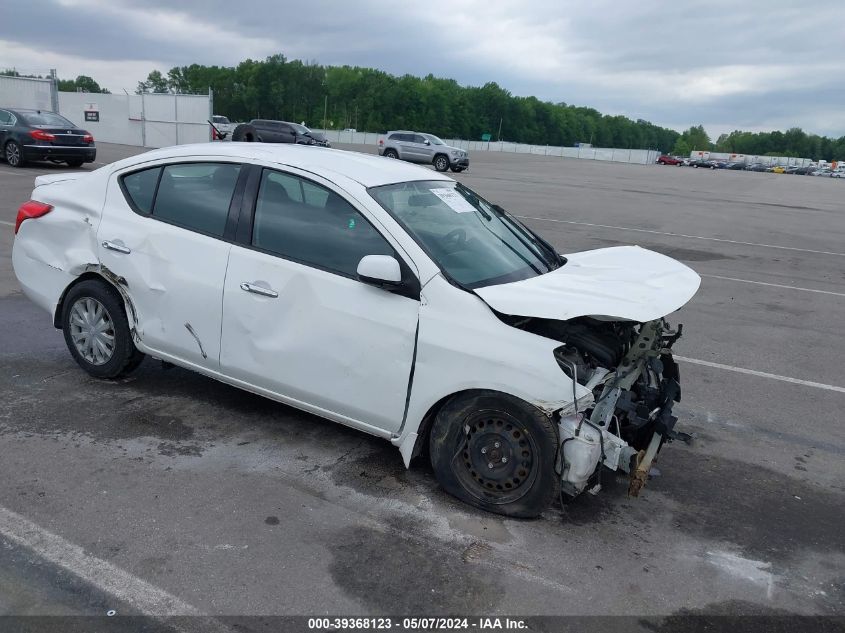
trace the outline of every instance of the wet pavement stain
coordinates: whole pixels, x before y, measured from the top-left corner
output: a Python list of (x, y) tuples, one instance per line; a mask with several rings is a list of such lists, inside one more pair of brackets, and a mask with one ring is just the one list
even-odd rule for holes
[[(353, 526), (337, 531), (328, 547), (333, 557), (329, 570), (334, 581), (344, 592), (370, 609), (384, 613), (420, 613), (433, 614), (431, 605), (437, 605), (436, 613), (489, 613), (500, 601), (503, 591), (492, 575), (463, 559), (461, 550), (441, 549), (422, 539), (412, 539), (400, 534), (384, 532), (371, 528)], [(381, 573), (371, 573), (372, 569), (390, 570), (389, 582)], [(385, 581), (393, 590), (385, 590)]]
[(806, 631), (817, 633), (842, 633), (842, 623), (832, 618), (813, 616), (802, 616), (784, 609), (737, 600), (709, 604), (697, 609), (682, 609), (662, 618), (644, 618), (639, 620), (639, 625), (643, 630), (658, 633), (768, 633), (794, 633)]
[[(709, 538), (733, 542), (745, 550), (750, 557), (765, 560), (785, 561), (800, 549), (808, 548), (823, 552), (836, 551), (845, 552), (845, 533), (842, 528), (842, 519), (845, 514), (845, 496), (793, 479), (781, 472), (728, 459), (690, 451), (669, 451), (661, 455), (661, 466), (666, 476), (652, 480), (646, 489), (664, 493), (677, 504), (674, 520), (682, 531)], [(778, 526), (774, 529), (764, 529), (760, 526)]]

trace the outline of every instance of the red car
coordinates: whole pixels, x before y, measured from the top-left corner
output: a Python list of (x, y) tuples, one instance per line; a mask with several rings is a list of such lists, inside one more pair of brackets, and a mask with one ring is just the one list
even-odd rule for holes
[(683, 161), (680, 159), (667, 155), (662, 155), (656, 160), (657, 164), (668, 165), (682, 165)]

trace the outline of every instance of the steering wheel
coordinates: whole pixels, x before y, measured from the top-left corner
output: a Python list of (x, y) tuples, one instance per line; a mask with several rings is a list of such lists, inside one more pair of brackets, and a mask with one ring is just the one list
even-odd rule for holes
[(467, 238), (465, 229), (461, 228), (456, 228), (445, 235), (442, 242), (444, 249), (449, 253), (451, 253), (461, 249), (465, 245)]

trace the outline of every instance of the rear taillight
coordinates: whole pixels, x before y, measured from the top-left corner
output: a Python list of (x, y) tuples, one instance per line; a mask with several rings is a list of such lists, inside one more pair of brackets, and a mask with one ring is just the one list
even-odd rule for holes
[(19, 207), (15, 225), (15, 234), (17, 234), (21, 225), (24, 220), (38, 218), (43, 216), (50, 212), (54, 207), (51, 205), (32, 200), (30, 200)]
[(36, 129), (29, 132), (30, 135), (33, 139), (43, 141), (55, 141), (55, 137), (53, 134)]
[(88, 143), (90, 143), (89, 144), (94, 142), (94, 137), (90, 134), (86, 134), (84, 135), (83, 136), (83, 142)]
[(384, 141), (383, 139), (379, 139), (378, 142), (379, 145), (382, 146), (384, 145)]

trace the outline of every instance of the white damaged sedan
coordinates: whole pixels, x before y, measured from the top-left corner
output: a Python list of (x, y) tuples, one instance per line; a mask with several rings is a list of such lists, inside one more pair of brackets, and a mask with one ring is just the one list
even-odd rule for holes
[(19, 208), (13, 254), (14, 271), (27, 297), (49, 312), (77, 363), (93, 376), (109, 379), (133, 370), (148, 355), (389, 440), (398, 447), (407, 466), (419, 453), (428, 453), (439, 483), (451, 494), (482, 509), (516, 517), (537, 516), (560, 494), (570, 497), (599, 487), (602, 467), (630, 473), (630, 492), (637, 494), (661, 445), (679, 436), (671, 409), (680, 396), (679, 375), (670, 348), (681, 333), (663, 318), (688, 302), (701, 284), (697, 273), (671, 258), (633, 246), (562, 255), (507, 212), (441, 173), (380, 157), (311, 147), (229, 143), (179, 146), (145, 153), (90, 172), (39, 176), (31, 200)]

